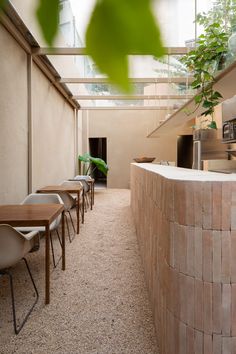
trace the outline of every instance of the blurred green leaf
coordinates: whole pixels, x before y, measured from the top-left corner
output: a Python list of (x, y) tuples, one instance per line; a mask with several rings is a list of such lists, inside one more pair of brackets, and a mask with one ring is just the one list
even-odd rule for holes
[(36, 16), (40, 25), (44, 38), (50, 47), (52, 45), (57, 33), (59, 25), (59, 11), (60, 9), (59, 0), (40, 0), (39, 5), (37, 9)]
[(151, 0), (101, 0), (97, 2), (89, 23), (86, 34), (86, 44), (87, 52), (93, 59), (101, 72), (107, 74), (111, 82), (115, 84), (127, 92), (131, 91), (131, 86), (128, 80), (128, 55), (136, 53), (158, 57), (162, 56), (164, 53), (161, 40), (160, 32), (151, 10)]
[(3, 9), (7, 2), (7, 0), (0, 0), (0, 11)]

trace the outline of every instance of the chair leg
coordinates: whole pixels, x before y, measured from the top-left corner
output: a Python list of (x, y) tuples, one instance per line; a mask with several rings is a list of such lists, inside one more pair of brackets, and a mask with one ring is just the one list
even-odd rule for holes
[(54, 252), (54, 248), (52, 239), (52, 235), (50, 231), (50, 241), (52, 253), (53, 263), (54, 268), (56, 268), (55, 257)]
[(90, 204), (89, 196), (87, 192), (86, 195), (87, 209), (89, 209), (91, 207)]
[(56, 228), (55, 232), (56, 231), (59, 242), (62, 248), (62, 241), (59, 234), (58, 230)]
[(6, 270), (1, 272), (0, 274), (5, 275), (7, 275), (9, 279), (10, 285), (11, 296), (12, 306), (13, 322), (15, 334), (17, 334), (20, 332), (27, 320), (34, 308), (37, 302), (39, 297), (37, 288), (35, 283), (31, 272), (27, 261), (24, 257), (23, 259), (24, 261), (30, 277), (32, 283), (36, 294), (36, 298), (33, 304), (28, 312), (25, 316), (23, 320), (19, 326), (17, 326), (16, 318), (16, 314), (15, 301), (14, 294), (13, 279), (11, 273), (7, 271)]
[[(52, 254), (53, 260), (53, 264), (54, 268), (56, 268), (58, 264), (62, 257), (61, 255), (56, 263), (55, 258), (54, 247), (53, 245), (52, 234), (50, 231), (50, 239)], [(58, 230), (55, 230), (57, 234), (58, 239), (60, 243), (61, 248), (62, 247), (62, 243), (59, 235)]]
[(74, 224), (70, 210), (68, 210), (68, 212), (71, 222), (73, 229), (74, 233), (76, 233), (75, 227)]
[(71, 243), (72, 241), (70, 234), (69, 226), (68, 221), (67, 215), (65, 213), (65, 219), (68, 233), (69, 242)]

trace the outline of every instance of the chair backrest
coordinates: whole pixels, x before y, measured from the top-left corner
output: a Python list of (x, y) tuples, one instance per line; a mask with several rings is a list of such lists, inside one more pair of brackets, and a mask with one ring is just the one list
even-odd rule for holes
[[(62, 182), (61, 181), (60, 185), (65, 185), (74, 184), (78, 184), (82, 186), (86, 194), (86, 192), (88, 192), (90, 187), (89, 186), (86, 181), (81, 180), (81, 181), (76, 180), (75, 182), (75, 180), (71, 181), (66, 180)], [(86, 184), (85, 186), (83, 182), (87, 183)]]
[(0, 227), (0, 269), (3, 269), (9, 267), (13, 265), (23, 258), (24, 256), (30, 249), (27, 249), (27, 243), (29, 243), (24, 237), (21, 233), (16, 230), (11, 226), (7, 224), (1, 224)]
[(31, 193), (20, 203), (23, 204), (45, 204), (49, 203), (56, 204), (63, 204), (63, 200), (61, 198), (58, 194), (50, 193), (51, 194), (43, 193)]
[(64, 204), (65, 210), (67, 210), (67, 211), (74, 207), (76, 204), (76, 200), (72, 197), (70, 193), (62, 191), (63, 192), (59, 192), (59, 194)]
[(86, 193), (90, 191), (90, 187), (86, 180), (81, 179), (80, 182), (82, 183), (84, 190), (85, 194)]
[[(44, 193), (31, 193), (20, 203), (23, 204), (62, 204), (64, 205), (62, 198), (57, 194), (51, 193), (50, 194)], [(60, 223), (61, 219), (61, 215), (60, 215), (56, 218), (54, 227), (58, 227)]]
[(84, 180), (88, 181), (92, 179), (91, 176), (87, 175), (77, 175), (73, 178), (76, 180)]

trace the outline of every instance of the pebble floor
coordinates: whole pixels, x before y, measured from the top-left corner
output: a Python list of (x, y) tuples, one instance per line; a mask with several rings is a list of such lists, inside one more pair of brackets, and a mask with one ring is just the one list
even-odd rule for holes
[[(143, 270), (130, 208), (130, 190), (100, 189), (95, 192), (95, 202), (94, 209), (85, 213), (85, 222), (81, 227), (80, 234), (76, 236), (72, 243), (66, 242), (66, 271), (61, 271), (60, 264), (51, 273), (51, 305), (44, 306), (44, 243), (42, 239), (40, 250), (27, 256), (34, 277), (39, 291), (40, 298), (33, 312), (21, 332), (16, 336), (13, 331), (8, 283), (6, 278), (0, 278), (0, 354), (16, 353), (23, 354), (140, 354), (158, 354), (158, 350), (152, 315), (145, 283)], [(12, 271), (15, 281), (15, 290), (17, 310), (17, 316), (20, 318), (33, 299), (33, 293), (25, 271), (24, 264), (18, 263)], [(54, 243), (58, 255), (61, 249), (55, 238)]]

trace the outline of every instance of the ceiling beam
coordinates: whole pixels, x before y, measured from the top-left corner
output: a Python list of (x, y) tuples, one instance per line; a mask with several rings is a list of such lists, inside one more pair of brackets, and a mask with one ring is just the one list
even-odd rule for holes
[[(40, 48), (34, 48), (32, 52), (33, 55), (88, 55), (86, 52), (86, 48), (64, 47), (51, 47), (53, 48), (47, 47), (42, 47)], [(184, 47), (164, 47), (165, 54), (174, 55), (180, 55), (188, 53), (189, 49), (190, 48)], [(132, 55), (144, 55), (141, 53), (136, 52), (129, 54)]]
[[(129, 78), (129, 80), (133, 83), (152, 83), (156, 84), (163, 83), (186, 83), (186, 82), (190, 84), (193, 80), (193, 78), (191, 77), (173, 77), (169, 78), (165, 77), (167, 78)], [(61, 78), (57, 80), (61, 83), (80, 84), (91, 84), (98, 83), (102, 84), (102, 83), (106, 84), (110, 84), (107, 78)]]
[(161, 110), (163, 111), (172, 112), (176, 110), (177, 108), (172, 107), (168, 106), (114, 106), (110, 107), (106, 106), (105, 107), (85, 106), (81, 106), (80, 109), (83, 110), (153, 110), (157, 111)]
[(176, 99), (180, 99), (184, 100), (192, 98), (193, 95), (106, 95), (74, 95), (72, 98), (76, 100), (163, 100)]

